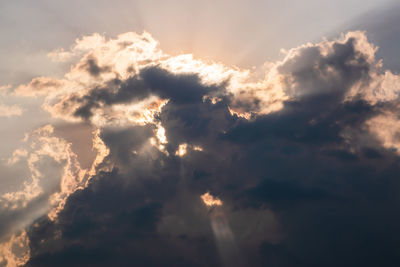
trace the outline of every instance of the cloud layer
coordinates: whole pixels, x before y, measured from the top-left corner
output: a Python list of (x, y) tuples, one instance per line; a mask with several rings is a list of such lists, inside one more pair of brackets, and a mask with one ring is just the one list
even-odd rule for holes
[[(262, 78), (250, 71), (195, 59), (190, 55), (171, 56), (164, 53), (150, 34), (127, 33), (109, 40), (97, 34), (79, 39), (70, 51), (56, 50), (49, 55), (56, 60), (76, 60), (75, 64), (63, 78), (40, 77), (16, 88), (14, 93), (21, 97), (42, 97), (44, 109), (69, 124), (86, 123), (97, 130), (91, 135), (97, 153), (88, 169), (80, 167), (78, 157), (65, 140), (53, 136), (52, 125), (35, 133), (50, 139), (37, 151), (18, 150), (10, 162), (24, 157), (33, 162), (32, 155), (47, 155), (64, 166), (58, 189), (47, 195), (40, 191), (16, 203), (25, 208), (39, 197), (48, 198), (51, 208), (26, 229), (31, 251), (27, 266), (325, 266), (397, 266), (399, 262), (397, 244), (400, 237), (397, 230), (400, 220), (397, 210), (400, 203), (397, 192), (399, 171), (398, 104), (399, 76), (382, 68), (382, 63), (375, 58), (376, 47), (370, 43), (364, 32), (350, 32), (334, 40), (325, 40), (316, 44), (308, 44), (289, 50), (281, 61), (269, 64)], [(32, 184), (41, 180), (32, 168)], [(53, 148), (58, 148), (68, 153), (56, 153)]]

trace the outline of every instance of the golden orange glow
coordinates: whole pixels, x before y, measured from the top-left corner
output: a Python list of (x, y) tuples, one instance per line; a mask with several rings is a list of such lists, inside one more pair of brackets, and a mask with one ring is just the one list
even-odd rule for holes
[(58, 214), (64, 207), (67, 198), (77, 190), (86, 187), (91, 176), (95, 175), (99, 165), (103, 162), (105, 157), (109, 154), (109, 150), (101, 139), (99, 129), (93, 133), (93, 147), (97, 153), (92, 165), (89, 169), (82, 169), (76, 155), (71, 148), (71, 144), (62, 139), (54, 135), (54, 127), (50, 125), (46, 125), (25, 135), (24, 142), (27, 147), (16, 149), (7, 162), (10, 165), (16, 164), (18, 161), (25, 160), (28, 166), (30, 173), (29, 179), (24, 182), (23, 186), (19, 191), (9, 192), (0, 195), (0, 203), (3, 209), (14, 210), (27, 207), (30, 202), (41, 195), (48, 194), (40, 184), (42, 178), (46, 176), (46, 170), (41, 167), (42, 161), (49, 157), (59, 164), (61, 175), (59, 183), (59, 191), (55, 192), (48, 196), (50, 205), (49, 209), (46, 210), (49, 219), (55, 220)]
[[(93, 133), (93, 149), (97, 151), (97, 153), (89, 172), (89, 176), (92, 176), (96, 174), (96, 170), (97, 170), (99, 166), (109, 154), (110, 152), (109, 148), (107, 147), (103, 141), (100, 136), (100, 129), (96, 129)], [(89, 180), (89, 178), (86, 182), (86, 187)]]
[(159, 150), (160, 151), (167, 155), (169, 155), (168, 151), (166, 150), (165, 146), (168, 142), (167, 138), (165, 134), (165, 129), (162, 125), (158, 123), (155, 132), (155, 138), (150, 138), (150, 144), (158, 148)]
[[(100, 130), (98, 129), (93, 132), (93, 149), (97, 151), (96, 156), (90, 168), (91, 169), (82, 169), (79, 164), (76, 154), (72, 150), (71, 151), (68, 144), (67, 151), (69, 155), (68, 159), (67, 164), (64, 169), (64, 173), (61, 180), (60, 186), (61, 190), (57, 192), (50, 196), (50, 202), (53, 207), (48, 214), (49, 219), (56, 220), (59, 212), (64, 208), (67, 198), (78, 189), (82, 189), (88, 186), (88, 184), (93, 175), (95, 175), (97, 170), (99, 172), (99, 166), (104, 160), (108, 155), (110, 151), (103, 141), (100, 136)], [(109, 169), (104, 166), (101, 170), (109, 171)]]
[(194, 145), (193, 150), (198, 151), (203, 151), (203, 148), (200, 146), (195, 146)]
[(178, 157), (182, 157), (187, 153), (187, 149), (188, 145), (186, 144), (180, 144), (177, 151), (176, 151), (175, 155), (180, 156)]
[(159, 125), (156, 132), (156, 136), (158, 140), (161, 144), (165, 144), (167, 143), (167, 139), (165, 133), (165, 128), (160, 125)]
[(182, 157), (186, 155), (189, 149), (193, 150), (194, 151), (203, 151), (203, 148), (200, 146), (195, 146), (184, 143), (179, 145), (177, 151), (175, 153), (176, 156)]
[(218, 198), (213, 196), (208, 192), (204, 193), (206, 194), (201, 195), (201, 199), (203, 200), (203, 203), (207, 206), (211, 207), (216, 206), (222, 206), (223, 204), (223, 202)]
[[(117, 77), (124, 80), (138, 73), (143, 69), (150, 66), (159, 66), (175, 74), (197, 74), (202, 82), (207, 85), (224, 84), (228, 93), (232, 95), (233, 99), (230, 105), (231, 112), (243, 118), (249, 118), (251, 113), (258, 114), (267, 114), (283, 108), (282, 102), (288, 98), (284, 91), (282, 79), (275, 69), (280, 65), (271, 63), (264, 77), (260, 78), (256, 71), (227, 66), (221, 63), (208, 60), (196, 59), (190, 54), (171, 56), (161, 50), (157, 41), (147, 32), (140, 34), (129, 32), (120, 35), (113, 39), (107, 39), (98, 33), (78, 39), (69, 51), (61, 49), (52, 52), (48, 55), (54, 60), (59, 61), (75, 59), (76, 63), (62, 79), (57, 79), (49, 77), (40, 77), (33, 79), (30, 83), (18, 86), (15, 92), (16, 95), (33, 97), (41, 95), (45, 97), (43, 108), (49, 112), (53, 117), (60, 118), (72, 122), (77, 122), (82, 120), (74, 116), (79, 104), (69, 102), (71, 98), (80, 98), (97, 89), (103, 87)], [(94, 109), (91, 121), (94, 125), (99, 127), (111, 124), (124, 125), (152, 123), (154, 115), (168, 100), (153, 96), (147, 99), (127, 104), (114, 104), (108, 107), (101, 106)], [(95, 59), (98, 68), (105, 70), (94, 77), (85, 69), (88, 59)], [(222, 99), (218, 96), (208, 95), (204, 99), (209, 99), (215, 104)], [(259, 99), (259, 105), (254, 105), (254, 98)], [(241, 110), (244, 103), (248, 110)]]
[(228, 107), (228, 109), (231, 115), (233, 116), (235, 115), (239, 117), (244, 118), (248, 120), (250, 120), (251, 116), (251, 113), (247, 112), (243, 112), (242, 110), (242, 112), (233, 110), (232, 108)]
[(25, 230), (20, 233), (15, 235), (13, 234), (7, 242), (0, 243), (0, 264), (6, 264), (1, 266), (8, 267), (13, 267), (22, 266), (27, 263), (30, 257), (29, 239)]

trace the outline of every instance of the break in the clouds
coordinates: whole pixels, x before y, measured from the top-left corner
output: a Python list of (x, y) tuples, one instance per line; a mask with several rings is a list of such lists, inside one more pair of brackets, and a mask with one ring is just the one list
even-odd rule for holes
[[(265, 64), (265, 76), (256, 72), (194, 58), (190, 55), (171, 56), (163, 52), (150, 34), (125, 33), (112, 40), (96, 34), (79, 39), (69, 50), (59, 49), (48, 54), (53, 60), (74, 62), (63, 78), (37, 77), (28, 83), (17, 86), (11, 94), (19, 98), (32, 97), (43, 100), (42, 108), (54, 117), (64, 121), (64, 125), (46, 125), (27, 134), (22, 145), (4, 164), (12, 168), (18, 164), (26, 167), (27, 179), (21, 181), (22, 186), (0, 195), (1, 229), (0, 263), (8, 267), (24, 264), (28, 266), (341, 266), (398, 266), (399, 216), (400, 200), (398, 196), (400, 143), (398, 129), (400, 76), (383, 68), (383, 63), (375, 58), (377, 47), (370, 43), (365, 32), (350, 32), (335, 39), (313, 44), (309, 43), (287, 51), (281, 61)], [(91, 140), (94, 155), (83, 152), (68, 133), (74, 127), (84, 129), (80, 138)]]

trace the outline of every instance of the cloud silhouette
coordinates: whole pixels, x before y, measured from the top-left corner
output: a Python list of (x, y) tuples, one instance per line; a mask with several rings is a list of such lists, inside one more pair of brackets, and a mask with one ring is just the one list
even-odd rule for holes
[[(398, 76), (382, 68), (381, 62), (375, 58), (376, 47), (370, 43), (364, 32), (351, 32), (336, 39), (301, 46), (288, 51), (283, 60), (272, 64), (264, 77), (256, 81), (251, 72), (194, 59), (189, 56), (168, 56), (159, 49), (156, 41), (147, 33), (140, 35), (129, 33), (110, 40), (92, 37), (80, 41), (87, 51), (63, 79), (43, 78), (47, 93), (43, 106), (52, 115), (69, 123), (84, 122), (98, 129), (93, 136), (98, 154), (90, 168), (86, 170), (84, 182), (62, 193), (64, 201), (53, 215), (40, 217), (27, 230), (30, 246), (30, 258), (26, 266), (331, 266), (397, 266), (399, 262), (397, 250), (400, 200), (397, 193), (399, 167), (398, 108)], [(220, 201), (218, 205), (205, 205), (202, 198), (205, 194)], [(16, 90), (16, 94), (26, 95), (29, 84)], [(72, 56), (78, 49), (73, 47), (71, 52), (60, 51)], [(36, 81), (33, 90), (43, 91)]]

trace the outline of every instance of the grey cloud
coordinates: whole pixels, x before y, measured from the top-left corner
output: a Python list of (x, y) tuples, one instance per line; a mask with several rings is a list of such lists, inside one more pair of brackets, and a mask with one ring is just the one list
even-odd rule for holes
[(96, 58), (95, 57), (91, 57), (89, 56), (84, 64), (79, 65), (79, 68), (86, 71), (91, 75), (94, 77), (98, 77), (101, 73), (107, 72), (111, 72), (111, 68), (107, 66), (103, 66), (101, 67), (99, 66)]
[(334, 104), (333, 97), (338, 97), (337, 101), (342, 101), (345, 94), (357, 82), (361, 82), (368, 83), (369, 77), (370, 64), (367, 60), (367, 55), (365, 55), (355, 47), (355, 38), (351, 37), (344, 43), (334, 43), (330, 52), (326, 55), (324, 55), (321, 47), (315, 46), (302, 48), (299, 54), (285, 62), (278, 70), (283, 74), (288, 74), (294, 79), (289, 82), (294, 84), (293, 92), (288, 92), (296, 96), (305, 97), (316, 95), (328, 94), (331, 102)]
[(176, 75), (156, 66), (146, 68), (140, 71), (139, 75), (134, 76), (125, 81), (121, 81), (118, 79), (113, 80), (105, 88), (97, 88), (91, 90), (89, 94), (82, 97), (71, 96), (68, 102), (64, 103), (66, 109), (68, 109), (76, 103), (79, 104), (74, 115), (88, 120), (92, 115), (92, 108), (98, 108), (103, 104), (108, 105), (126, 103), (142, 100), (151, 95), (156, 95), (163, 99), (169, 99), (173, 102), (180, 103), (197, 102), (201, 101), (203, 96), (212, 92), (222, 90), (222, 88), (217, 86), (208, 86), (201, 84), (198, 76), (193, 74), (181, 75)]

